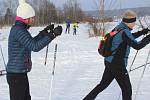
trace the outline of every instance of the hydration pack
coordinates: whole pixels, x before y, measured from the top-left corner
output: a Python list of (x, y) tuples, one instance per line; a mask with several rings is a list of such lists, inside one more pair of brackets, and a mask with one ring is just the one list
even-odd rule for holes
[(111, 51), (112, 43), (113, 38), (116, 34), (125, 29), (126, 28), (121, 28), (117, 30), (115, 30), (115, 29), (111, 31), (111, 32), (106, 34), (102, 40), (100, 40), (98, 50), (99, 54), (103, 56), (104, 57), (106, 57), (111, 56), (113, 51)]

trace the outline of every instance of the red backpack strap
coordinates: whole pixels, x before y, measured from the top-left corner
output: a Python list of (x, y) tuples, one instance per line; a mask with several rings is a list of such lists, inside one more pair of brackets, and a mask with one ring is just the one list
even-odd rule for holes
[(123, 28), (120, 28), (117, 30), (114, 29), (114, 30), (110, 32), (110, 35), (111, 37), (115, 35), (121, 31), (125, 29), (126, 28), (121, 27)]

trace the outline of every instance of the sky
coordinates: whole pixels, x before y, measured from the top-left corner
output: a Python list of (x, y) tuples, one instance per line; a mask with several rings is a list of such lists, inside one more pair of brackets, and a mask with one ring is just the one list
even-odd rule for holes
[[(150, 7), (150, 0), (105, 0), (105, 9), (114, 9), (127, 8), (142, 7)], [(81, 8), (85, 11), (92, 10), (97, 10), (99, 6), (100, 5), (98, 5), (100, 0), (78, 0), (76, 1), (80, 4)], [(55, 4), (56, 4), (57, 7), (62, 7), (63, 4), (69, 0), (49, 0), (51, 1)]]
[[(113, 9), (128, 8), (143, 7), (150, 7), (150, 0), (104, 0), (105, 2), (105, 9), (109, 10), (107, 9), (115, 10)], [(99, 6), (100, 8), (99, 4), (100, 0), (77, 0), (77, 1), (84, 12), (85, 11), (99, 10)], [(70, 0), (47, 0), (53, 2), (56, 6), (58, 8), (62, 8), (64, 3), (65, 3)], [(8, 5), (10, 3), (6, 3), (7, 5), (2, 4), (4, 2), (11, 1), (11, 0), (0, 0), (0, 2), (2, 5), (0, 6), (4, 6), (6, 8)], [(2, 13), (4, 13), (6, 9), (0, 9), (0, 13), (4, 12)], [(17, 0), (13, 0), (12, 1), (16, 1)], [(30, 1), (28, 0), (26, 0), (28, 1)], [(33, 0), (30, 0), (31, 1)], [(42, 0), (41, 1), (42, 3)]]

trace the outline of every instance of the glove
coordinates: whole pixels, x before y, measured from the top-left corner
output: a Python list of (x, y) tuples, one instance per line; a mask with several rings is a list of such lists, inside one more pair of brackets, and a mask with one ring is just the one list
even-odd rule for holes
[[(44, 36), (48, 36), (52, 39), (53, 39), (59, 35), (61, 35), (62, 31), (62, 26), (58, 26), (52, 30), (51, 29), (49, 33), (48, 31), (50, 28), (48, 25), (45, 29), (44, 27), (44, 30), (40, 31), (40, 33), (39, 34), (44, 37)], [(51, 26), (51, 28), (52, 28), (52, 27)], [(48, 30), (47, 31), (47, 29), (48, 29)]]
[(43, 37), (45, 36), (49, 36), (47, 35), (49, 34), (47, 30), (43, 30), (41, 31), (40, 31), (39, 35)]
[(54, 37), (61, 35), (62, 31), (62, 26), (56, 26), (58, 27), (54, 28), (54, 32), (53, 30), (54, 34), (53, 32)]
[(41, 31), (40, 32), (39, 34), (44, 37), (45, 36), (49, 36), (48, 30), (50, 30), (52, 32), (54, 28), (54, 24), (51, 24), (47, 26)]
[(144, 38), (148, 39), (146, 40), (150, 42), (150, 35), (148, 35)]
[(43, 29), (46, 30), (48, 31), (49, 29), (50, 31), (54, 29), (54, 24), (51, 24), (49, 25), (45, 28)]
[(145, 35), (149, 32), (147, 31), (150, 31), (148, 28), (143, 29), (141, 32), (144, 36)]
[(150, 35), (148, 35), (142, 39), (143, 44), (145, 44), (146, 45), (150, 43)]

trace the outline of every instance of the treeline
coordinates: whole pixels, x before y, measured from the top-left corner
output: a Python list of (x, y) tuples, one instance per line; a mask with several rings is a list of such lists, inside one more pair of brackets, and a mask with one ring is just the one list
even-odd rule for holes
[[(66, 18), (70, 18), (70, 19), (72, 22), (77, 21), (83, 21), (84, 15), (84, 14), (80, 6), (77, 1), (78, 0), (67, 0), (69, 1), (65, 3), (62, 8), (56, 8), (56, 6), (51, 2), (48, 1), (50, 0), (28, 0), (28, 1), (34, 8), (36, 12), (36, 21), (35, 25), (45, 25), (51, 23), (49, 22), (58, 23), (62, 23), (64, 22)], [(10, 4), (8, 5), (10, 5), (7, 9), (5, 14), (2, 16), (0, 16), (0, 22), (1, 26), (4, 25), (12, 25), (14, 23), (16, 14), (16, 9), (15, 11), (16, 7), (17, 9), (18, 3), (17, 1), (13, 1), (16, 2), (16, 5), (11, 6), (11, 2), (9, 2)]]

